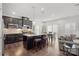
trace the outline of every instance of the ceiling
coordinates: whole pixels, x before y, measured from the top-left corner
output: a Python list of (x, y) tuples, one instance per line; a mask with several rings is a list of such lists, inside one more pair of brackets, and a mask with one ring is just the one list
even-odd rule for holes
[(3, 3), (2, 6), (3, 11), (3, 15), (14, 16), (15, 17), (19, 17), (23, 16), (28, 17), (31, 19), (29, 20), (37, 21), (41, 20), (42, 21), (53, 20), (64, 17), (70, 16), (79, 15), (79, 7), (77, 3), (77, 5), (73, 3)]

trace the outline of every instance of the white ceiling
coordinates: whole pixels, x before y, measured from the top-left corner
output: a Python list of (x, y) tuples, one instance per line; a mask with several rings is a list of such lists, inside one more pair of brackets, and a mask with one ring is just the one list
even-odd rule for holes
[(69, 3), (3, 3), (2, 7), (3, 9), (3, 15), (6, 15), (18, 17), (22, 16), (29, 17), (31, 21), (32, 20), (37, 20), (38, 21), (39, 20), (44, 21), (49, 20), (53, 20), (59, 18), (70, 16), (79, 15), (79, 6), (75, 4)]

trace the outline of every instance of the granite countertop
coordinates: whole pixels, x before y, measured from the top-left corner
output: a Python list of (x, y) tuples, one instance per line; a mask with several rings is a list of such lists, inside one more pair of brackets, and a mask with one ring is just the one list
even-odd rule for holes
[(22, 34), (22, 29), (14, 29), (8, 28), (10, 29), (4, 29), (3, 32), (5, 34)]
[(40, 35), (32, 34), (22, 34), (25, 36), (38, 36)]
[(17, 28), (19, 29), (15, 28), (4, 28), (3, 33), (6, 34), (22, 34), (22, 32), (28, 32), (28, 30), (27, 29), (23, 29)]

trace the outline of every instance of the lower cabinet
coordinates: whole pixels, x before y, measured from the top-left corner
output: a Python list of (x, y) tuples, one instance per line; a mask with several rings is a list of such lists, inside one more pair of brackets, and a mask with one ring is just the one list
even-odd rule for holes
[(5, 35), (4, 45), (5, 44), (10, 44), (18, 42), (22, 40), (22, 35), (20, 34), (8, 34), (10, 35)]

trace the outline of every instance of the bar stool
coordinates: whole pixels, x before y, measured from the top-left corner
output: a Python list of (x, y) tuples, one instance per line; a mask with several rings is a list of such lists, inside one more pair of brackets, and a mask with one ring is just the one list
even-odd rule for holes
[(48, 46), (48, 40), (46, 36), (47, 35), (44, 35), (42, 41), (42, 47)]
[(34, 45), (36, 49), (37, 51), (39, 47), (40, 50), (41, 46), (41, 39), (39, 38), (40, 39), (35, 39), (34, 41)]

